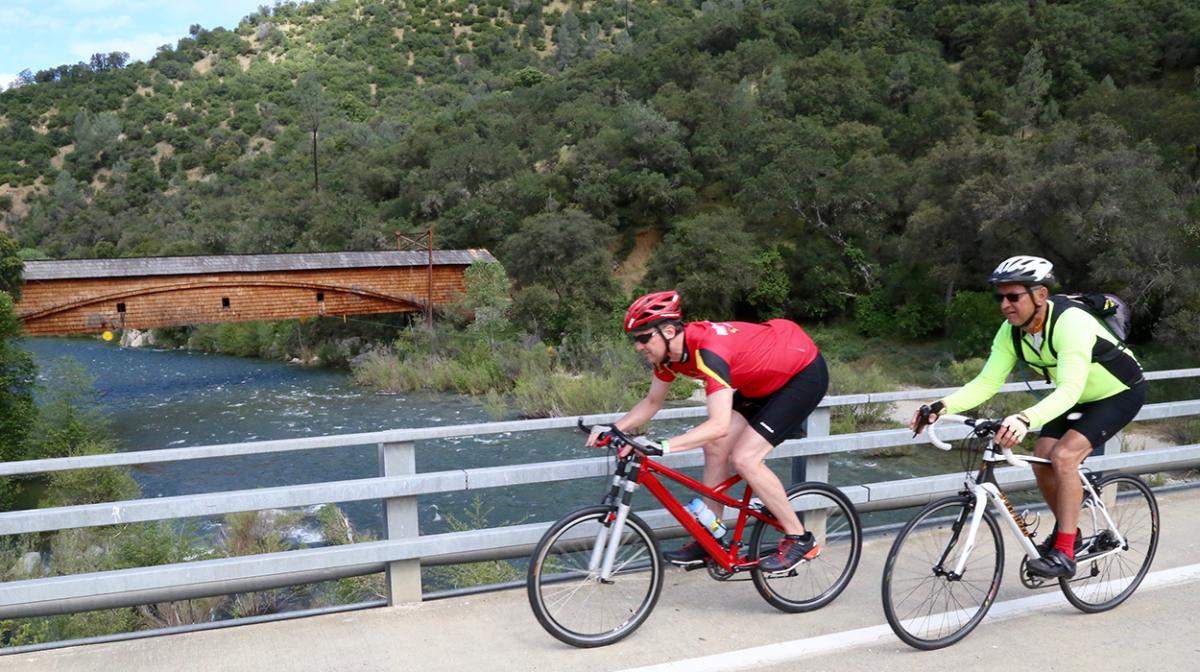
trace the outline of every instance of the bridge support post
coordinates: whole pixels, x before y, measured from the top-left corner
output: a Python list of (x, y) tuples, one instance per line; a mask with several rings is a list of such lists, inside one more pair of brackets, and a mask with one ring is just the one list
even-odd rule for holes
[[(414, 559), (387, 563), (385, 581), (389, 605), (418, 602), (422, 599), (420, 560)], [(419, 536), (418, 505), (416, 496), (388, 498), (384, 500), (384, 530), (387, 540)], [(409, 442), (379, 444), (380, 471), (382, 476), (415, 474), (415, 445)]]

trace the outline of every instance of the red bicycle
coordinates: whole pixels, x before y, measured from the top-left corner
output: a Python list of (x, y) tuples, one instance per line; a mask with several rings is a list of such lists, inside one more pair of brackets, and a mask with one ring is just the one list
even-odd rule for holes
[[(634, 632), (651, 613), (661, 592), (665, 564), (654, 529), (631, 510), (631, 499), (638, 486), (644, 486), (710, 555), (705, 565), (712, 578), (723, 581), (748, 572), (757, 590), (767, 602), (783, 611), (795, 613), (819, 609), (837, 597), (851, 580), (861, 554), (861, 526), (855, 507), (838, 489), (821, 482), (802, 482), (787, 489), (788, 499), (806, 527), (815, 536), (821, 550), (818, 556), (780, 574), (769, 574), (759, 569), (759, 559), (774, 553), (783, 531), (771, 513), (754, 498), (748, 483), (739, 500), (730, 496), (729, 490), (743, 479), (736, 474), (712, 489), (649, 458), (663, 454), (652, 441), (630, 437), (611, 427), (596, 427), (607, 432), (614, 445), (629, 444), (634, 450), (617, 461), (610, 489), (602, 504), (574, 510), (549, 528), (535, 547), (528, 570), (527, 591), (531, 607), (540, 624), (555, 638), (577, 647), (594, 647), (614, 643)], [(667, 478), (739, 512), (728, 545), (717, 539), (669, 492), (659, 477)], [(749, 524), (753, 523), (747, 544), (743, 542)]]

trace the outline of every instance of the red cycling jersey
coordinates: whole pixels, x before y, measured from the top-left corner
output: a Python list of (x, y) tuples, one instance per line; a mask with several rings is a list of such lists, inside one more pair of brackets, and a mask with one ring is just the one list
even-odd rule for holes
[(692, 322), (685, 325), (682, 361), (654, 366), (654, 375), (661, 380), (671, 383), (678, 373), (704, 381), (707, 395), (721, 389), (733, 389), (750, 398), (766, 397), (780, 388), (818, 356), (817, 346), (800, 326), (788, 320), (777, 319), (761, 324), (741, 322)]

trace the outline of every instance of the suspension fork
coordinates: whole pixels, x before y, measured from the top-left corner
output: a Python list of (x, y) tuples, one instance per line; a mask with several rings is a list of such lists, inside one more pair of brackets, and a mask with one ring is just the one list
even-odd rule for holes
[(638, 478), (641, 465), (639, 460), (630, 465), (627, 475), (622, 477), (619, 486), (614, 480), (614, 488), (620, 492), (620, 500), (616, 504), (615, 518), (607, 528), (600, 531), (597, 536), (597, 542), (593, 548), (592, 557), (589, 563), (589, 571), (596, 571), (592, 563), (599, 563), (599, 579), (603, 582), (607, 582), (611, 579), (615, 558), (621, 542), (623, 530), (631, 508), (632, 495), (638, 486)]
[(612, 528), (616, 517), (613, 513), (618, 507), (630, 460), (620, 460), (613, 475), (609, 491), (603, 499), (602, 504), (612, 507), (613, 511), (609, 512), (601, 523), (594, 541), (588, 567), (589, 572), (596, 572), (600, 567), (609, 532)]

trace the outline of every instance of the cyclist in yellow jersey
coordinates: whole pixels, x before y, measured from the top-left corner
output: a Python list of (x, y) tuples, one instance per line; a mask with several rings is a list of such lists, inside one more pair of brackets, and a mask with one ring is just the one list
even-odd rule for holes
[(1018, 256), (1004, 260), (988, 278), (1005, 319), (994, 339), (988, 359), (979, 375), (962, 388), (930, 406), (931, 414), (924, 420), (915, 412), (910, 426), (915, 433), (942, 414), (963, 412), (991, 399), (1019, 360), (1014, 346), (1019, 341), (1024, 360), (1054, 380), (1057, 389), (1036, 404), (1005, 419), (995, 441), (1007, 449), (1021, 442), (1030, 427), (1042, 426), (1033, 454), (1050, 460), (1052, 465), (1033, 465), (1037, 483), (1056, 520), (1055, 532), (1037, 546), (1042, 556), (1027, 563), (1030, 573), (1049, 578), (1074, 576), (1076, 570), (1075, 553), (1078, 548), (1077, 520), (1083, 493), (1076, 469), (1096, 446), (1103, 445), (1135, 417), (1145, 400), (1145, 386), (1140, 365), (1131, 352), (1095, 316), (1063, 299), (1050, 297), (1049, 286), (1054, 285), (1053, 264), (1040, 257)]

